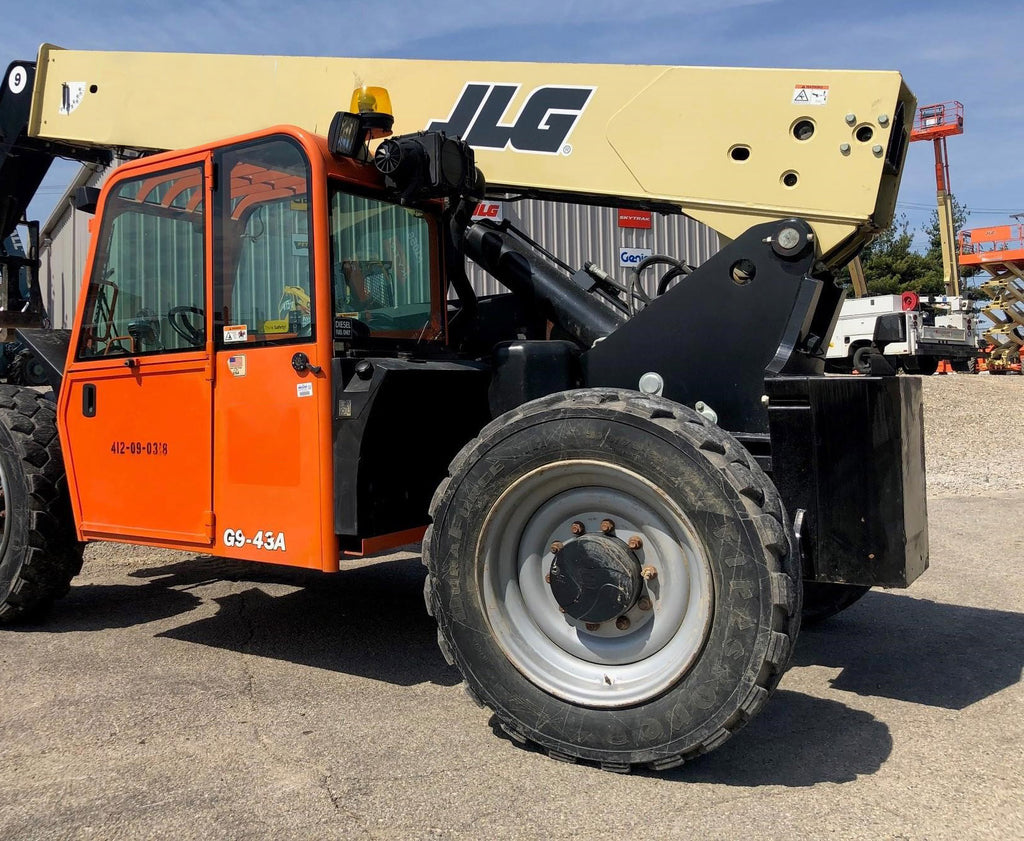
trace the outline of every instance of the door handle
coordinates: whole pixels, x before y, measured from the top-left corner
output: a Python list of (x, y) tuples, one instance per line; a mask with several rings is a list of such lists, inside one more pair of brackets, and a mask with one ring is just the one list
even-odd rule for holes
[(95, 417), (96, 413), (96, 387), (93, 383), (88, 383), (83, 386), (82, 399), (82, 409), (84, 417)]
[(310, 371), (315, 375), (322, 373), (322, 367), (311, 364), (307, 355), (303, 352), (296, 352), (291, 359), (291, 364), (294, 370), (300, 373), (306, 370)]

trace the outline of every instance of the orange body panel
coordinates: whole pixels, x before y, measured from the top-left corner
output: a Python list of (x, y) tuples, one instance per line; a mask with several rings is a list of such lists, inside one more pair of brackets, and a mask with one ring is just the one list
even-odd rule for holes
[(959, 260), (960, 265), (982, 265), (994, 263), (1008, 263), (1024, 265), (1024, 243), (1018, 243), (1017, 247), (1001, 250), (961, 254)]
[[(214, 508), (217, 526), (213, 550), (216, 554), (248, 560), (322, 568), (333, 560), (324, 556), (325, 542), (336, 566), (336, 550), (323, 533), (323, 514), (318, 503), (326, 490), (329, 498), (331, 461), (326, 462), (326, 475), (322, 474), (320, 442), (322, 397), (329, 394), (328, 377), (296, 372), (291, 365), (292, 354), (305, 351), (316, 364), (316, 350), (313, 344), (220, 351), (216, 356), (216, 385), (214, 389)], [(245, 359), (245, 376), (236, 376), (229, 371), (228, 358)], [(330, 433), (330, 417), (326, 416), (327, 437)]]
[(1019, 238), (1020, 234), (1015, 229), (1019, 226), (1003, 225), (984, 228), (978, 228), (972, 229), (968, 232), (971, 241), (976, 244), (1007, 241)]
[[(145, 359), (128, 369), (121, 358), (88, 364), (67, 378), (61, 392), (62, 433), (74, 443), (67, 447), (69, 477), (77, 478), (72, 495), (82, 538), (110, 539), (129, 538), (209, 546), (211, 535), (211, 389), (208, 360), (204, 353), (174, 356), (171, 360)], [(95, 389), (95, 417), (86, 417), (82, 410), (86, 383)], [(158, 412), (144, 411), (149, 405), (162, 407)]]
[(977, 266), (993, 263), (1008, 263), (1024, 265), (1024, 225), (1015, 224), (985, 227), (961, 231), (958, 238), (959, 250), (959, 264), (967, 266)]

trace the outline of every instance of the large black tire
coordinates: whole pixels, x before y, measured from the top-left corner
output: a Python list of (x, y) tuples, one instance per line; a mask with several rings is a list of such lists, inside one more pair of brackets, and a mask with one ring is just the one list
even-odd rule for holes
[[(438, 622), (441, 652), (463, 673), (470, 695), (493, 710), (501, 727), (516, 741), (536, 743), (557, 759), (594, 761), (607, 770), (666, 769), (719, 746), (760, 710), (787, 668), (800, 625), (801, 584), (787, 516), (775, 487), (737, 440), (685, 406), (628, 390), (592, 389), (552, 395), (524, 405), (496, 419), (457, 455), (430, 505), (433, 522), (424, 539), (427, 606)], [(644, 596), (624, 614), (633, 624), (620, 628), (621, 618), (589, 626), (559, 610), (550, 580), (554, 548), (566, 553), (580, 523), (586, 535), (596, 534), (603, 519), (615, 521), (615, 541), (640, 536), (639, 562), (661, 571), (643, 584)]]
[(853, 370), (865, 375), (870, 375), (872, 371), (872, 366), (871, 366), (874, 349), (870, 346), (865, 345), (858, 348), (853, 353), (851, 362)]
[(860, 599), (871, 589), (867, 586), (820, 582), (812, 582), (808, 581), (803, 583), (803, 601), (802, 620), (805, 625), (813, 625), (825, 620), (848, 608)]
[(17, 385), (40, 386), (48, 384), (45, 367), (30, 349), (26, 348), (18, 352), (11, 364), (8, 375), (8, 383)]
[(55, 600), (66, 593), (72, 579), (82, 568), (82, 547), (76, 538), (55, 419), (54, 402), (34, 391), (3, 384), (0, 388), (0, 502), (3, 511), (0, 541), (0, 624), (36, 618)]

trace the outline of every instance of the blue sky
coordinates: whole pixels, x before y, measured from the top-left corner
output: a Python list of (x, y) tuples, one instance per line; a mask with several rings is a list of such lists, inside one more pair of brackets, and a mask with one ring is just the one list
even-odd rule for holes
[[(1017, 50), (1024, 23), (1024, 4), (938, 0), (824, 2), (800, 0), (628, 0), (589, 0), (558, 3), (521, 0), (498, 2), (450, 3), (397, 0), (354, 3), (301, 0), (236, 2), (210, 0), (161, 4), (160, 9), (121, 0), (48, 0), (44, 8), (4, 0), (5, 11), (0, 19), (0, 64), (32, 57), (43, 40), (76, 49), (91, 49), (392, 57), (433, 59), (506, 60), (901, 70), (922, 104), (958, 98), (965, 106), (965, 134), (949, 140), (952, 190), (972, 211), (968, 226), (1000, 224), (1013, 212), (1024, 211), (1024, 168), (1020, 141), (1024, 134), (1024, 74)], [(926, 221), (936, 198), (931, 144), (912, 144), (898, 208), (917, 229)], [(71, 166), (56, 167), (30, 211), (43, 219), (73, 173)]]

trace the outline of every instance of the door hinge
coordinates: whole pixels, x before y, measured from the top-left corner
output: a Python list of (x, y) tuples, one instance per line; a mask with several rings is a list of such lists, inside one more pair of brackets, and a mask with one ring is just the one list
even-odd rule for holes
[(204, 525), (206, 529), (206, 537), (212, 542), (214, 541), (215, 531), (215, 515), (213, 511), (206, 511), (204, 514)]

